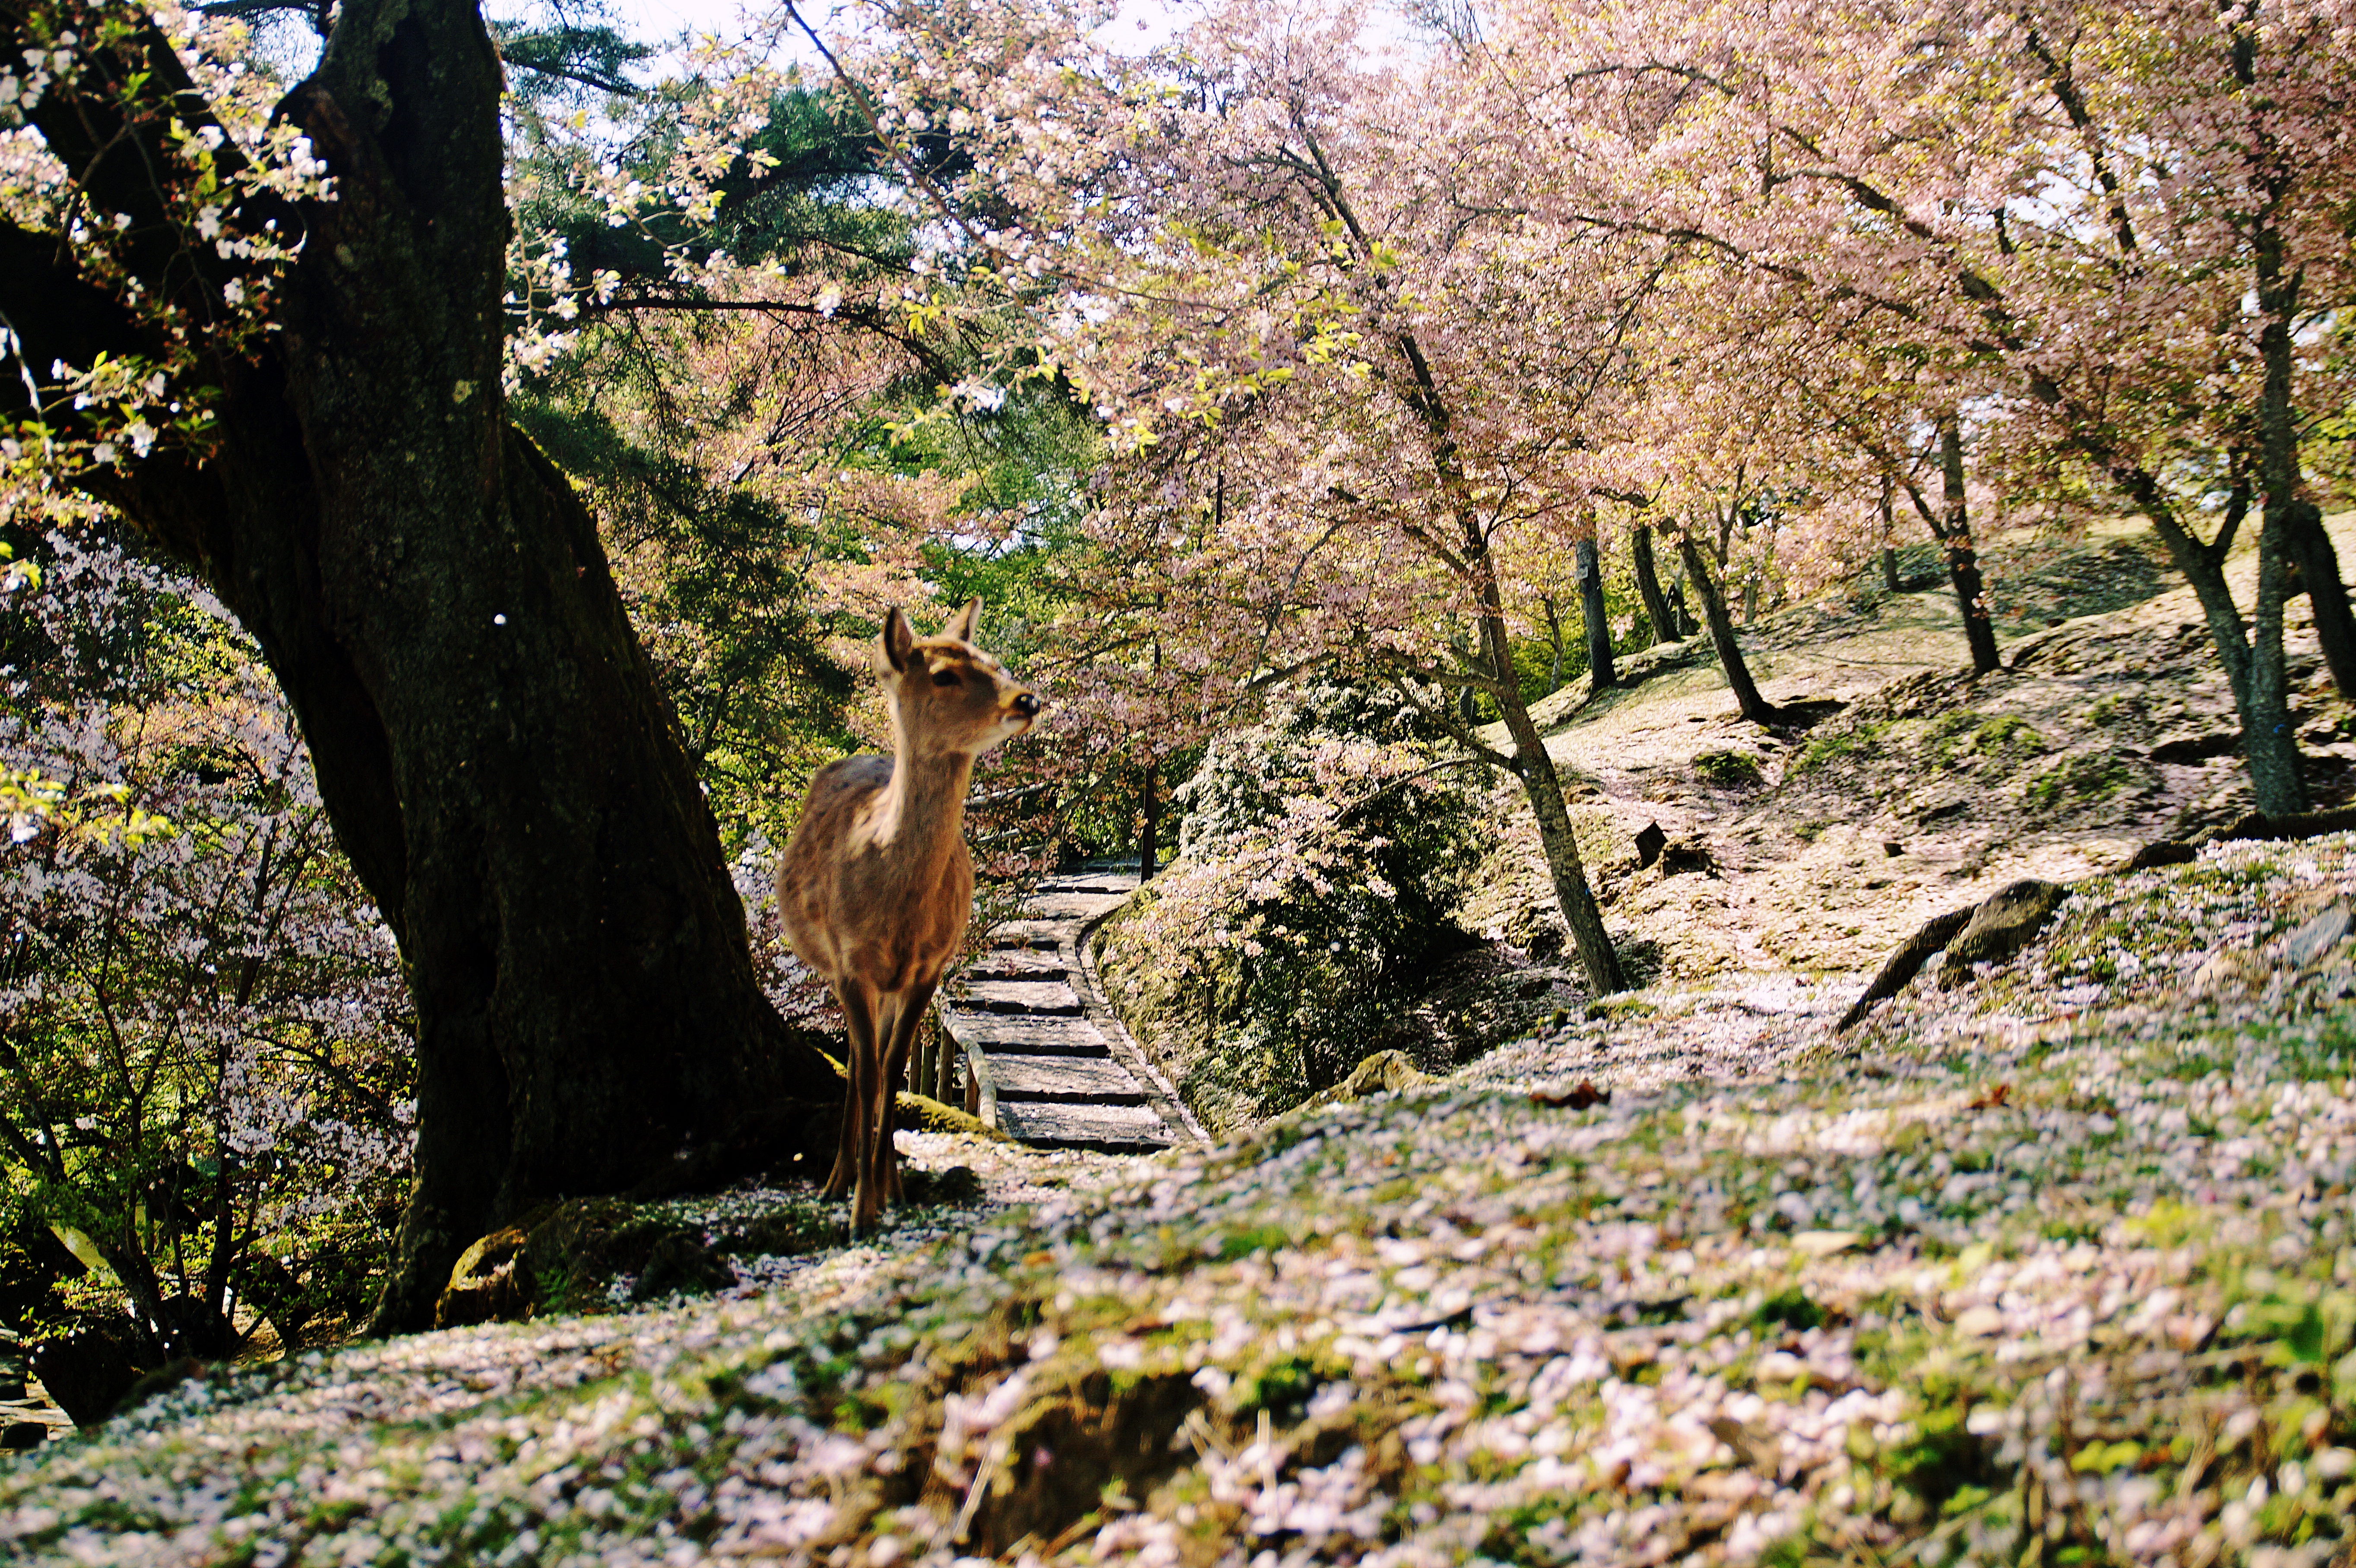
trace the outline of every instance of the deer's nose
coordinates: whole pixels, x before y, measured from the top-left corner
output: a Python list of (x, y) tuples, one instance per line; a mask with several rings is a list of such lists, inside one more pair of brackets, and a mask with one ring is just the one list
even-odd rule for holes
[(1042, 707), (1041, 699), (1034, 693), (1025, 691), (1018, 696), (1013, 702), (1014, 709), (1026, 718), (1035, 718)]

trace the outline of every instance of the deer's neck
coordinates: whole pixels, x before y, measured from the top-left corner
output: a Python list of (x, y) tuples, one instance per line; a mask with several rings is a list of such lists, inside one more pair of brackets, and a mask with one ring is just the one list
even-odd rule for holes
[(879, 798), (874, 817), (875, 838), (895, 860), (920, 865), (934, 864), (948, 857), (961, 839), (963, 809), (974, 761), (967, 754), (914, 755), (905, 742), (896, 748), (890, 782)]

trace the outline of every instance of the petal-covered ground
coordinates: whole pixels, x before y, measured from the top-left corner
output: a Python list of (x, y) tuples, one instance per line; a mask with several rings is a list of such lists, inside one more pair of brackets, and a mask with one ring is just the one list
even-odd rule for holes
[[(0, 1474), (0, 1538), (17, 1560), (88, 1563), (400, 1563), (1090, 1562), (1195, 1563), (1764, 1561), (2325, 1563), (2356, 1548), (2356, 1257), (2347, 1247), (2356, 1156), (2356, 1025), (2341, 909), (2356, 887), (2356, 845), (2344, 838), (2211, 849), (2199, 865), (2087, 883), (2019, 964), (1947, 994), (1922, 981), (1848, 1040), (1833, 1041), (1816, 997), (1655, 997), (1653, 1010), (1524, 1046), (1472, 1080), (1319, 1112), (1223, 1149), (1130, 1163), (920, 1140), (926, 1163), (968, 1160), (1024, 1202), (796, 1265), (720, 1301), (431, 1335), (200, 1380)], [(1676, 1080), (1681, 1055), (1750, 1075)], [(1734, 1019), (1750, 1019), (1742, 1049), (1709, 1050)]]

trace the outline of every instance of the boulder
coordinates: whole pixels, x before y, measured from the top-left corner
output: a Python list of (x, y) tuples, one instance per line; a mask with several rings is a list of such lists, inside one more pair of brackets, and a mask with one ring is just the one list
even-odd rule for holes
[(1968, 920), (1949, 944), (1939, 979), (1944, 987), (1969, 979), (1973, 964), (2002, 962), (2015, 955), (2040, 933), (2070, 891), (2060, 884), (2035, 880), (2026, 880), (2011, 884), (1974, 908)]
[(1344, 1081), (1314, 1094), (1278, 1119), (1288, 1123), (1328, 1105), (1367, 1098), (1376, 1093), (1400, 1092), (1430, 1082), (1430, 1076), (1418, 1069), (1405, 1053), (1394, 1048), (1365, 1056)]
[(633, 1301), (649, 1301), (673, 1295), (703, 1295), (731, 1287), (736, 1283), (733, 1271), (692, 1236), (683, 1232), (671, 1232), (659, 1235), (649, 1249), (643, 1266), (638, 1270), (631, 1293)]
[(445, 1328), (485, 1322), (513, 1320), (528, 1315), (536, 1296), (534, 1274), (525, 1255), (528, 1243), (524, 1231), (510, 1226), (479, 1239), (461, 1255), (435, 1307), (434, 1327)]
[(1338, 1100), (1360, 1100), (1377, 1093), (1398, 1092), (1429, 1082), (1429, 1076), (1416, 1067), (1401, 1051), (1388, 1050), (1366, 1056), (1333, 1093)]
[(2265, 979), (2265, 968), (2250, 950), (2244, 948), (2227, 948), (2210, 955), (2194, 972), (2187, 993), (2193, 997), (2231, 997), (2249, 994), (2258, 988)]
[[(975, 1207), (983, 1201), (986, 1190), (980, 1176), (969, 1166), (954, 1166), (936, 1172), (904, 1164), (901, 1171), (903, 1200), (910, 1205), (930, 1207)], [(766, 1247), (757, 1250), (772, 1252), (795, 1252), (811, 1250), (806, 1246)]]
[(2351, 911), (2346, 902), (2334, 902), (2282, 938), (2281, 959), (2286, 967), (2302, 968), (2314, 964), (2325, 956), (2348, 935), (2351, 925)]
[(1835, 1033), (1845, 1031), (1861, 1020), (1878, 1002), (1895, 997), (1933, 957), (1944, 951), (1947, 958), (1939, 976), (1942, 987), (1970, 979), (1972, 964), (2000, 962), (2019, 951), (2042, 928), (2069, 890), (2050, 882), (2025, 880), (2011, 885), (1979, 904), (1933, 918), (1889, 957), (1859, 998), (1836, 1024)]
[(1664, 878), (1684, 874), (1699, 874), (1716, 877), (1719, 875), (1719, 867), (1707, 843), (1697, 836), (1665, 841), (1657, 860), (1658, 869)]

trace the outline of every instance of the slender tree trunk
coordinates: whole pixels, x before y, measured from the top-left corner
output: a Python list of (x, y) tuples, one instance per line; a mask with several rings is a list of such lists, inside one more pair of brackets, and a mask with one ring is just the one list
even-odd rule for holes
[(1547, 624), (1552, 655), (1547, 685), (1547, 695), (1560, 688), (1562, 682), (1562, 671), (1566, 652), (1566, 644), (1557, 606), (1551, 595), (1541, 596), (1541, 604)]
[(2323, 524), (2321, 509), (2309, 501), (2295, 502), (2296, 515), (2286, 517), (2290, 556), (2297, 569), (2298, 587), (2308, 594), (2314, 615), (2319, 645), (2337, 689), (2343, 698), (2356, 699), (2356, 621), (2333, 544)]
[[(399, 941), (418, 1014), (415, 1176), (393, 1265), (372, 1325), (379, 1333), (426, 1327), (452, 1262), (470, 1242), (547, 1199), (706, 1174), (794, 1094), (832, 1100), (841, 1088), (810, 1041), (787, 1030), (759, 991), (715, 826), (620, 601), (593, 520), (563, 475), (509, 424), (500, 389), (505, 243), (499, 62), (471, 0), (346, 0), (318, 71), (284, 102), (337, 179), (337, 199), (301, 210), (305, 249), (279, 288), (278, 327), (251, 360), (220, 364), (214, 444), (200, 459), (174, 448), (91, 487), (203, 577), (258, 641), (302, 726), (337, 835)], [(145, 330), (105, 296), (58, 271), (50, 241), (0, 228), (0, 297), (39, 358), (87, 364), (93, 350)], [(168, 225), (149, 171), (171, 165), (141, 127), (110, 130), (102, 90), (35, 116), (103, 208)], [(153, 288), (216, 287), (164, 248)], [(145, 61), (172, 59), (158, 38)]]
[(1616, 670), (1600, 563), (1600, 554), (1592, 538), (1577, 540), (1574, 550), (1590, 671), (1590, 689), (1601, 689), (1616, 683)]
[[(2206, 546), (2181, 525), (2156, 476), (2131, 463), (2116, 462), (2109, 467), (2113, 479), (2153, 524), (2175, 565), (2192, 587), (2233, 696), (2242, 729), (2244, 749), (2259, 809), (2270, 815), (2291, 815), (2308, 809), (2295, 739), (2290, 733), (2278, 631), (2273, 645), (2274, 674), (2262, 679), (2257, 670), (2267, 656), (2264, 638), (2255, 648), (2226, 580), (2223, 564), (2240, 516), (2238, 505), (2230, 508), (2217, 539)], [(2106, 446), (2086, 438), (2084, 447), (2099, 459), (2109, 455)], [(2265, 538), (2261, 536), (2261, 600), (2265, 591)]]
[(1987, 603), (1970, 528), (1965, 478), (1964, 456), (1959, 418), (1951, 411), (1940, 423), (1944, 518), (1938, 532), (1959, 604), (1975, 671), (1983, 674), (2001, 670), (2002, 663)]
[(1600, 905), (1584, 873), (1583, 863), (1556, 769), (1512, 677), (1509, 659), (1503, 658), (1506, 633), (1500, 614), (1490, 636), (1493, 671), (1502, 666), (1498, 700), (1515, 751), (1513, 768), (1532, 807), (1560, 912), (1591, 991), (1600, 997), (1627, 989), (1624, 973), (1603, 924)]
[[(1513, 767), (1533, 808), (1561, 913), (1591, 988), (1601, 995), (1625, 989), (1622, 971), (1587, 880), (1557, 773), (1519, 692), (1494, 559), (1452, 432), (1452, 414), (1414, 332), (1401, 329), (1394, 340), (1405, 375), (1401, 399), (1427, 432), (1429, 457), (1460, 537), (1454, 571), (1476, 605), (1482, 658), (1515, 750)], [(1373, 248), (1330, 174), (1321, 186), (1331, 209), (1365, 256)]]
[(1678, 534), (1679, 553), (1687, 572), (1703, 603), (1706, 621), (1720, 662), (1738, 703), (1740, 712), (1746, 720), (1766, 726), (1781, 721), (1782, 711), (1763, 699), (1751, 678), (1733, 625), (1698, 547), (1688, 532)]
[(1681, 568), (1679, 578), (1668, 588), (1668, 603), (1677, 628), (1676, 639), (1682, 641), (1697, 635), (1701, 628), (1687, 606), (1684, 588), (1684, 575)]
[(1902, 592), (1894, 541), (1895, 532), (1894, 501), (1895, 481), (1886, 471), (1882, 476), (1879, 501), (1882, 543), (1879, 554), (1883, 584), (1886, 592), (1893, 595)]
[[(1459, 692), (1456, 700), (1460, 720), (1468, 731), (1477, 728), (1481, 722), (1478, 694), (1469, 687)], [(1475, 663), (1470, 647), (1459, 631), (1451, 631), (1451, 643), (1460, 660), (1469, 667)]]
[[(2254, 789), (2268, 814), (2304, 811), (2309, 806), (2289, 725), (2287, 684), (2282, 648), (2284, 611), (2293, 572), (2309, 539), (2322, 535), (2319, 514), (2303, 496), (2294, 380), (2296, 347), (2293, 330), (2301, 283), (2299, 272), (2284, 272), (2281, 238), (2273, 215), (2279, 193), (2263, 185), (2272, 198), (2258, 221), (2254, 240), (2257, 303), (2263, 322), (2259, 341), (2265, 370), (2260, 409), (2261, 476), (2264, 496), (2249, 679), (2251, 712), (2271, 720), (2282, 744), (2248, 749)], [(2331, 595), (2340, 589), (2334, 558), (2326, 581), (2308, 585)]]
[(1140, 882), (1151, 880), (1157, 873), (1158, 831), (1161, 811), (1158, 785), (1158, 758), (1146, 763), (1142, 779), (1142, 821), (1140, 841)]
[(1637, 587), (1652, 630), (1654, 645), (1680, 639), (1682, 633), (1680, 618), (1676, 615), (1661, 588), (1657, 575), (1652, 530), (1649, 525), (1639, 521), (1631, 529), (1632, 554)]
[(2265, 737), (2272, 744), (2253, 745), (2249, 725), (2244, 726), (2245, 752), (2259, 808), (2270, 815), (2289, 815), (2308, 811), (2310, 803), (2302, 779), (2295, 737), (2290, 734), (2286, 673), (2282, 653), (2283, 613), (2290, 585), (2291, 569), (2287, 523), (2278, 515), (2268, 517), (2261, 526), (2255, 607), (2253, 618), (2249, 709), (2255, 713), (2278, 716)]

